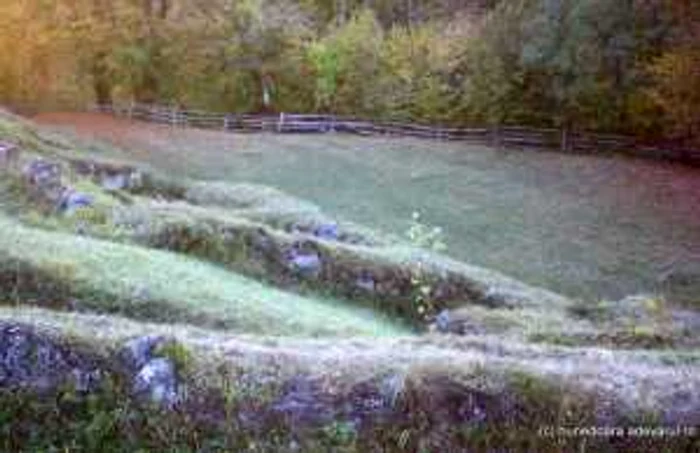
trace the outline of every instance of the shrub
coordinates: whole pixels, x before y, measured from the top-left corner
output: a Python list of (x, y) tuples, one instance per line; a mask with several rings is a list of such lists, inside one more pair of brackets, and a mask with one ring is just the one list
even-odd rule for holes
[[(425, 262), (419, 259), (414, 267), (411, 277), (411, 284), (413, 288), (413, 296), (414, 306), (419, 318), (428, 319), (432, 318), (436, 313), (436, 307), (431, 297), (433, 290), (432, 285), (427, 277), (427, 266)], [(411, 223), (406, 233), (407, 238), (413, 245), (430, 251), (439, 252), (446, 249), (443, 232), (440, 227), (433, 227), (425, 223), (421, 222), (421, 216), (419, 212), (413, 212)]]

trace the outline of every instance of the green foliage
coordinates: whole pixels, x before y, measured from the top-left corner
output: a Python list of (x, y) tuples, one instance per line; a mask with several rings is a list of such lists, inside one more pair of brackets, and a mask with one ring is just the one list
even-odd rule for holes
[[(427, 264), (421, 259), (419, 259), (413, 269), (411, 276), (411, 283), (413, 290), (413, 298), (414, 306), (419, 318), (429, 319), (436, 314), (437, 309), (431, 297), (433, 290), (432, 284), (427, 277)], [(443, 232), (440, 227), (433, 227), (421, 221), (421, 216), (419, 212), (414, 212), (412, 215), (411, 224), (406, 233), (407, 239), (414, 245), (420, 248), (435, 252), (440, 252), (446, 249)]]
[(333, 448), (333, 451), (340, 453), (357, 451), (358, 448), (357, 443), (357, 431), (353, 423), (336, 421), (331, 424), (323, 428), (323, 433), (324, 437), (321, 442), (325, 445), (326, 448)]
[(446, 250), (447, 246), (444, 240), (444, 234), (442, 228), (438, 227), (434, 227), (421, 221), (421, 214), (417, 211), (412, 213), (411, 223), (406, 233), (407, 239), (415, 246), (428, 250), (436, 252), (441, 252)]
[(109, 453), (158, 451), (171, 453), (224, 451), (222, 447), (232, 449), (227, 451), (240, 451), (255, 440), (265, 447), (262, 451), (283, 451), (284, 444), (275, 443), (238, 430), (228, 429), (200, 419), (187, 412), (166, 412), (143, 406), (132, 400), (120, 386), (106, 386), (97, 393), (86, 396), (67, 390), (53, 396), (42, 397), (26, 392), (0, 391), (0, 428), (4, 431), (0, 437), (0, 447), (3, 451), (24, 452), (86, 452), (101, 451)]
[(194, 371), (194, 357), (191, 351), (184, 345), (176, 341), (171, 340), (158, 345), (152, 354), (157, 357), (164, 357), (170, 359), (175, 366), (180, 379), (185, 379)]
[(700, 94), (700, 79), (697, 74), (697, 69), (700, 65), (700, 52), (695, 42), (694, 44), (683, 48), (674, 49), (661, 55), (650, 64), (649, 69), (652, 78), (656, 83), (649, 88), (648, 93), (652, 100), (662, 110), (664, 117), (664, 126), (671, 136), (686, 139), (694, 139), (698, 142), (700, 135)]
[(312, 43), (308, 49), (308, 58), (316, 74), (316, 108), (321, 111), (328, 110), (331, 106), (337, 90), (337, 83), (339, 59), (337, 54), (334, 49), (330, 49), (322, 43)]
[(697, 84), (693, 69), (698, 64), (693, 44), (697, 39), (697, 8), (672, 2), (541, 0), (482, 2), (488, 9), (479, 17), (446, 0), (383, 1), (369, 2), (346, 0), (326, 4), (312, 0), (250, 0), (228, 4), (201, 2), (174, 7), (165, 1), (156, 12), (150, 2), (138, 3), (122, 0), (97, 8), (64, 0), (50, 0), (23, 9), (12, 3), (0, 8), (0, 99), (17, 104), (54, 105), (81, 105), (90, 99), (173, 103), (219, 111), (321, 111), (430, 122), (543, 125), (653, 134), (663, 133), (684, 138), (698, 136), (693, 108), (697, 103)]
[(369, 88), (367, 81), (374, 79), (377, 70), (379, 47), (382, 37), (382, 31), (371, 11), (366, 10), (358, 13), (340, 27), (332, 28), (329, 34), (316, 43), (311, 45), (309, 51), (316, 67), (317, 95), (333, 112), (347, 114), (367, 113), (371, 108), (372, 99), (368, 96)]

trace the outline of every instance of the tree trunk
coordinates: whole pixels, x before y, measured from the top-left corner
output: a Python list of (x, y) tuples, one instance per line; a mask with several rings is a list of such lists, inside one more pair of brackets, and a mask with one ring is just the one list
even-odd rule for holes
[(102, 54), (97, 54), (95, 58), (92, 69), (93, 87), (97, 104), (102, 105), (112, 104), (111, 92), (112, 90), (112, 84), (108, 72), (107, 66), (105, 61), (106, 55)]
[(347, 0), (336, 0), (336, 23), (339, 27), (345, 23), (347, 16)]

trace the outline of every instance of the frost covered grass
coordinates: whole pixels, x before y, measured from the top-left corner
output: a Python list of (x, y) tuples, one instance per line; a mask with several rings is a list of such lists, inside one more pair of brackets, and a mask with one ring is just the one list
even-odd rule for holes
[[(466, 445), (478, 451), (649, 451), (692, 451), (694, 438), (654, 439), (644, 445), (623, 439), (548, 438), (537, 431), (543, 426), (664, 425), (699, 422), (700, 363), (695, 336), (700, 316), (653, 295), (597, 303), (598, 298), (575, 300), (445, 256), (465, 245), (454, 240), (455, 219), (420, 205), (433, 199), (434, 183), (444, 175), (437, 160), (411, 169), (410, 180), (423, 188), (418, 204), (403, 204), (395, 189), (380, 189), (373, 210), (390, 198), (398, 204), (368, 224), (389, 223), (388, 235), (339, 218), (357, 218), (359, 206), (346, 206), (355, 184), (374, 190), (374, 177), (400, 183), (403, 163), (378, 152), (369, 157), (355, 138), (327, 136), (307, 150), (308, 138), (257, 136), (232, 145), (218, 133), (153, 129), (152, 148), (135, 156), (156, 168), (141, 167), (143, 183), (132, 190), (106, 190), (94, 176), (72, 172), (73, 163), (125, 167), (118, 157), (132, 154), (105, 145), (84, 145), (18, 122), (0, 130), (35, 155), (58, 159), (67, 166), (66, 183), (93, 198), (93, 206), (70, 216), (41, 209), (23, 194), (21, 181), (2, 177), (0, 190), (0, 323), (29, 325), (57, 337), (86, 344), (108, 360), (127, 339), (159, 334), (177, 341), (170, 351), (194, 404), (169, 414), (138, 405), (118, 388), (78, 401), (61, 394), (48, 398), (0, 391), (0, 420), (21, 420), (20, 430), (3, 439), (0, 449), (15, 451), (138, 451), (333, 451), (338, 452), (461, 451)], [(204, 147), (185, 155), (181, 145), (194, 136), (225, 141), (241, 152), (228, 160), (216, 149)], [(310, 277), (288, 271), (290, 250), (316, 254), (322, 266)], [(446, 328), (419, 334), (404, 321), (422, 323), (446, 306)], [(343, 160), (359, 181), (340, 180), (335, 201), (318, 192), (340, 173)], [(291, 153), (311, 153), (311, 187), (301, 188), (299, 162)], [(247, 171), (254, 181), (275, 180), (283, 191), (234, 176)], [(488, 163), (472, 155), (467, 180)], [(397, 142), (359, 139), (364, 144), (393, 148)], [(219, 177), (219, 182), (176, 177), (185, 166), (188, 177)], [(490, 191), (506, 210), (512, 197)], [(498, 182), (503, 190), (522, 190), (507, 178)], [(325, 421), (311, 424), (293, 421), (298, 414)], [(402, 151), (414, 163), (418, 150), (412, 144)], [(307, 191), (324, 209), (297, 196)], [(451, 210), (468, 198), (460, 196), (444, 206)], [(508, 252), (508, 260), (520, 261), (518, 247)], [(281, 416), (275, 406), (298, 412)], [(397, 185), (408, 194), (417, 187)], [(414, 208), (426, 214), (410, 219)], [(17, 122), (0, 115), (0, 124)], [(495, 185), (484, 175), (487, 188)]]
[(443, 227), (450, 257), (502, 272), (528, 283), (587, 300), (622, 298), (632, 293), (664, 291), (688, 304), (698, 303), (700, 228), (695, 210), (700, 202), (699, 170), (676, 165), (622, 158), (491, 149), (459, 143), (327, 134), (323, 135), (267, 134), (241, 135), (128, 122), (99, 115), (61, 114), (44, 116), (43, 122), (76, 129), (80, 134), (109, 140), (118, 145), (113, 155), (148, 163), (180, 177), (209, 180), (240, 181), (269, 185), (318, 205), (326, 212), (385, 232), (400, 234), (406, 229), (412, 210), (420, 210), (430, 222)]
[[(6, 218), (0, 218), (0, 255), (4, 261), (20, 260), (34, 268), (52, 275), (74, 288), (77, 296), (84, 296), (85, 303), (94, 308), (121, 312), (138, 316), (166, 316), (161, 321), (178, 321), (178, 317), (228, 328), (241, 332), (298, 335), (388, 335), (404, 331), (398, 325), (367, 310), (353, 307), (328, 299), (303, 297), (275, 289), (215, 266), (178, 254), (113, 243), (59, 232), (50, 232), (26, 227)], [(153, 303), (160, 308), (148, 308)], [(159, 314), (160, 309), (167, 310)]]
[[(646, 426), (694, 425), (698, 413), (687, 412), (698, 393), (700, 356), (691, 352), (682, 361), (667, 352), (612, 352), (599, 349), (520, 344), (495, 338), (434, 336), (373, 339), (327, 339), (275, 338), (209, 330), (184, 324), (154, 324), (113, 316), (59, 312), (29, 307), (0, 307), (0, 321), (26, 324), (54, 337), (91, 345), (95, 352), (108, 360), (125, 340), (145, 335), (163, 335), (176, 341), (180, 355), (187, 358), (187, 381), (192, 396), (209, 395), (204, 402), (196, 399), (175, 414), (153, 411), (119, 393), (119, 380), (110, 392), (100, 393), (85, 401), (66, 394), (47, 399), (29, 395), (0, 393), (0, 416), (22, 420), (22, 430), (34, 430), (35, 436), (5, 436), (6, 449), (64, 447), (127, 451), (146, 446), (161, 451), (292, 451), (301, 447), (305, 451), (363, 452), (372, 451), (399, 452), (423, 448), (449, 451), (469, 445), (481, 452), (504, 447), (514, 451), (575, 451), (589, 446), (597, 451), (648, 451), (654, 448), (671, 451), (693, 451), (693, 437), (631, 439), (563, 437), (556, 442), (540, 433), (542, 427)], [(318, 413), (329, 409), (331, 395), (347, 404), (371, 394), (390, 395), (392, 409), (402, 416), (357, 425), (343, 417), (302, 428), (289, 419), (274, 415), (276, 404), (295, 392), (283, 384), (301, 378), (324, 384), (296, 403)], [(47, 421), (41, 427), (36, 424), (37, 417)]]

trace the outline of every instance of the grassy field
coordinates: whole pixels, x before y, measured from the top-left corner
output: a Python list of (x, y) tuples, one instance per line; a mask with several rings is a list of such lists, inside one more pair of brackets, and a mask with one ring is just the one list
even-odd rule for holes
[(113, 157), (148, 163), (178, 176), (233, 182), (246, 181), (270, 185), (320, 205), (326, 212), (390, 233), (403, 233), (413, 210), (423, 211), (425, 218), (445, 229), (450, 255), (463, 261), (501, 271), (527, 282), (583, 299), (618, 298), (634, 293), (660, 291), (686, 301), (697, 293), (700, 276), (700, 217), (696, 213), (700, 200), (700, 172), (693, 168), (636, 159), (513, 151), (500, 151), (474, 146), (407, 139), (360, 138), (342, 135), (243, 135), (136, 124), (93, 114), (53, 114), (40, 116), (37, 120), (86, 137), (104, 138), (120, 147), (111, 151)]
[[(669, 256), (681, 253), (680, 265), (687, 265), (697, 238), (691, 228), (698, 219), (683, 211), (695, 193), (684, 193), (684, 202), (635, 206), (614, 198), (612, 187), (637, 194), (646, 186), (621, 178), (620, 167), (648, 165), (642, 162), (544, 154), (527, 155), (436, 144), (426, 153), (427, 142), (330, 136), (231, 135), (130, 124), (99, 116), (50, 116), (45, 119), (77, 121), (81, 134), (105, 136), (113, 145), (48, 132), (0, 111), (0, 139), (18, 143), (22, 151), (17, 165), (2, 164), (0, 174), (0, 353), (26, 329), (64, 348), (82, 352), (104, 364), (104, 387), (84, 399), (62, 388), (49, 398), (0, 387), (0, 428), (13, 431), (0, 440), (0, 450), (19, 451), (125, 451), (388, 452), (461, 451), (467, 445), (477, 451), (647, 451), (656, 448), (622, 439), (567, 438), (563, 445), (537, 433), (542, 426), (659, 425), (700, 422), (699, 314), (650, 295), (611, 301), (575, 300), (472, 264), (493, 259), (497, 267), (556, 288), (571, 284), (574, 295), (613, 294), (651, 277), (619, 260), (622, 253), (650, 257), (649, 240), (664, 241)], [(123, 358), (126, 341), (154, 334), (168, 339), (157, 355), (173, 362), (183, 398), (177, 411), (165, 412), (134, 399)], [(61, 168), (59, 186), (67, 185), (92, 198), (92, 206), (61, 213), (43, 185), (18, 171), (40, 157)], [(550, 247), (569, 245), (599, 223), (608, 226), (616, 217), (604, 208), (613, 205), (642, 225), (636, 238), (626, 229), (627, 239), (591, 236), (590, 254), (546, 255)], [(403, 236), (415, 209), (447, 229), (448, 256), (420, 248)], [(606, 277), (616, 288), (571, 272), (584, 266), (601, 266), (610, 260), (620, 265), (620, 271)], [(691, 170), (660, 165), (655, 177), (694, 187)], [(693, 451), (694, 438), (652, 439), (658, 451)], [(317, 257), (317, 272), (306, 273), (289, 264), (293, 253)], [(104, 184), (107, 171), (139, 176), (119, 190)], [(322, 236), (314, 227), (335, 224), (336, 236)], [(617, 181), (610, 183), (598, 173), (609, 166)], [(413, 231), (433, 231), (430, 226), (413, 219)], [(32, 347), (26, 350), (30, 367), (36, 360)], [(652, 217), (656, 213), (674, 212), (677, 217)], [(584, 212), (596, 218), (567, 218)], [(317, 421), (296, 422), (299, 414)], [(486, 253), (496, 240), (502, 248)], [(447, 312), (447, 329), (438, 325)]]

